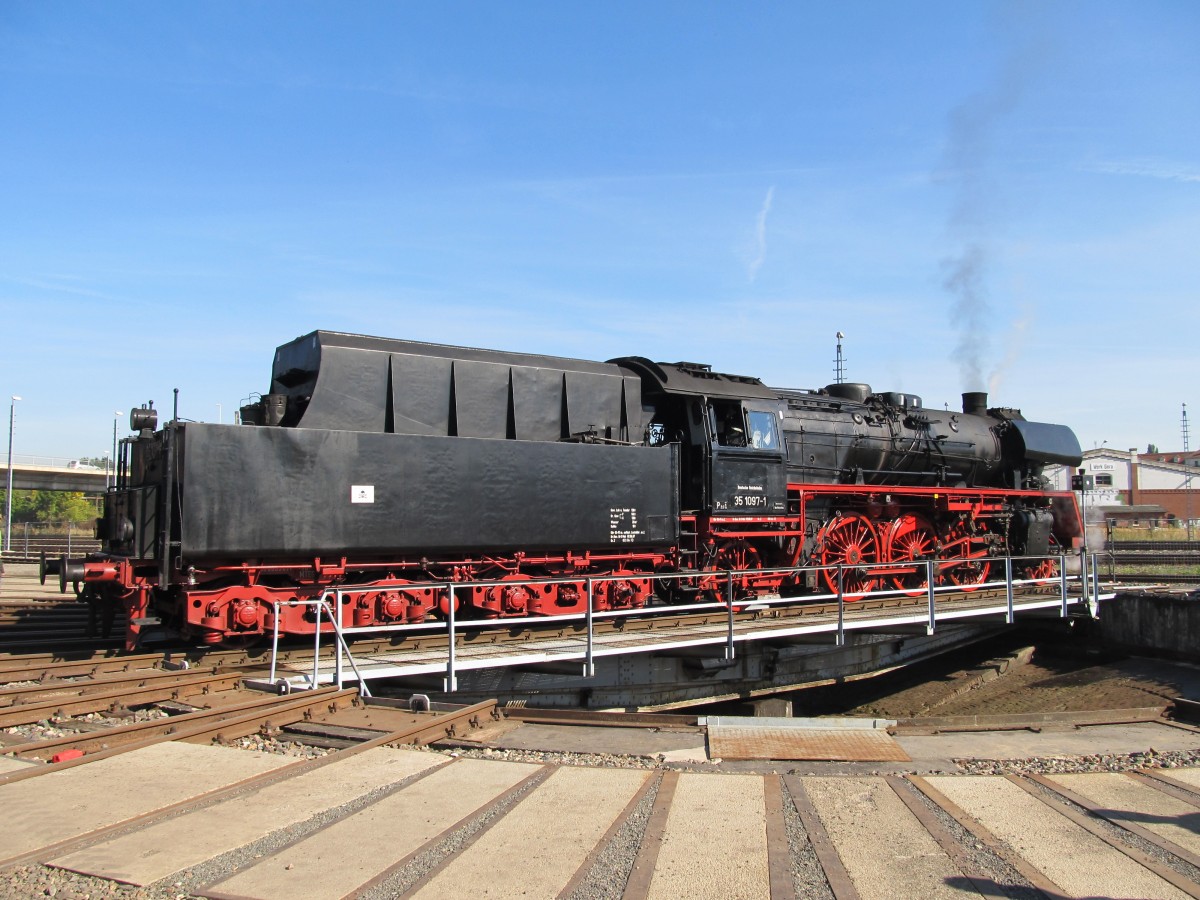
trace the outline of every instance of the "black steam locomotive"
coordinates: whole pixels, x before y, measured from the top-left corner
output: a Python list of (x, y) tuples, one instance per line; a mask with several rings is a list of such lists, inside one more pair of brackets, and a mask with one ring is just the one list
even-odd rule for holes
[[(342, 622), (354, 627), (417, 622), (449, 613), (451, 582), (457, 615), (494, 618), (579, 612), (587, 608), (588, 576), (606, 576), (591, 587), (596, 610), (642, 607), (657, 595), (717, 597), (812, 591), (924, 590), (933, 559), (936, 581), (970, 588), (989, 579), (997, 556), (1031, 556), (1021, 575), (1050, 575), (1058, 548), (1076, 546), (1083, 530), (1072, 493), (1048, 491), (1041, 474), (1046, 463), (1079, 464), (1079, 442), (1066, 426), (1027, 422), (1016, 409), (987, 408), (986, 394), (965, 394), (962, 413), (924, 409), (919, 397), (844, 383), (813, 391), (771, 389), (755, 378), (722, 374), (705, 365), (627, 357), (605, 363), (463, 348), (317, 331), (277, 348), (269, 392), (241, 409), (239, 426), (173, 421), (158, 429), (155, 409), (135, 409), (98, 531), (106, 551), (83, 560), (61, 560), (60, 579), (81, 584), (89, 600), (128, 612), (130, 646), (148, 621), (207, 643), (251, 640), (276, 626), (285, 634), (311, 634), (317, 626), (311, 607), (276, 605), (336, 586), (361, 588), (343, 595)], [(808, 565), (830, 567), (797, 575), (773, 570)]]

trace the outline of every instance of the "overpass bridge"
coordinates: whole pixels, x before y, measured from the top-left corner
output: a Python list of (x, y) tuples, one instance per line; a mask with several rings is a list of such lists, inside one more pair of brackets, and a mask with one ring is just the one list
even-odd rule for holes
[[(14, 455), (12, 468), (13, 490), (40, 490), (100, 493), (105, 491), (111, 478), (111, 473), (102, 468), (81, 467), (75, 459)], [(6, 457), (0, 457), (0, 490), (8, 484), (8, 463)]]

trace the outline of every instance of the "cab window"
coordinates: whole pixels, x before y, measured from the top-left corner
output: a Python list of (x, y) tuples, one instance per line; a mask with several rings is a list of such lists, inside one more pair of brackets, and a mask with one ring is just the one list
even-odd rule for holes
[(716, 445), (724, 447), (747, 447), (746, 420), (740, 403), (718, 402), (711, 403), (712, 425), (714, 431)]
[(780, 448), (774, 413), (757, 411), (749, 411), (747, 415), (749, 430), (749, 443), (754, 449), (776, 451)]

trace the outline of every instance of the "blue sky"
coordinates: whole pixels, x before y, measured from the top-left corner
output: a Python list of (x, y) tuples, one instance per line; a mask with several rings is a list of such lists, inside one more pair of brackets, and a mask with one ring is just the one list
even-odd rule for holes
[(49, 3), (3, 0), (0, 16), (0, 392), (18, 395), (15, 453), (100, 456), (110, 446), (113, 412), (151, 399), (167, 410), (177, 386), (183, 418), (229, 421), (241, 398), (267, 389), (274, 347), (316, 328), (597, 359), (626, 355), (698, 361), (785, 387), (817, 387), (832, 380), (835, 332), (844, 331), (849, 378), (956, 406), (962, 389), (990, 388), (993, 404), (1021, 407), (1030, 419), (1071, 424), (1085, 446), (1178, 448), (1181, 403), (1196, 404), (1200, 277), (1200, 5), (1192, 2), (918, 3)]

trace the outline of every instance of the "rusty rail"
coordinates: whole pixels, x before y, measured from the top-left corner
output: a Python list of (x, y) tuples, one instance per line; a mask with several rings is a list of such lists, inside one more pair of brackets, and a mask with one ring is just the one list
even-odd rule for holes
[(469, 730), (481, 727), (485, 718), (496, 718), (496, 700), (488, 700), (456, 709), (435, 714), (428, 721), (418, 722), (408, 727), (396, 730), (386, 736), (367, 742), (370, 746), (401, 744), (429, 745), (439, 740), (458, 737), (460, 727), (467, 726)]
[(642, 728), (677, 728), (683, 730), (694, 730), (698, 728), (698, 715), (605, 711), (574, 709), (562, 709), (515, 707), (505, 707), (499, 714), (504, 718), (534, 724), (555, 724), (589, 726)]
[(358, 690), (326, 688), (285, 698), (257, 695), (256, 699), (218, 709), (204, 710), (167, 719), (136, 723), (93, 733), (72, 735), (4, 747), (4, 753), (22, 757), (31, 757), (44, 760), (64, 750), (81, 750), (86, 756), (49, 766), (18, 770), (0, 775), (0, 785), (82, 762), (103, 758), (169, 740), (231, 740), (251, 734), (274, 723), (284, 724), (311, 716), (313, 710), (324, 707), (331, 711), (358, 700)]
[(1041, 726), (1069, 725), (1078, 726), (1137, 723), (1160, 721), (1171, 706), (1165, 704), (1161, 706), (1085, 711), (1071, 711), (1019, 714), (967, 715), (932, 717), (915, 717), (898, 720), (894, 730), (902, 734), (929, 734), (947, 732), (991, 731), (1035, 729)]
[(48, 718), (67, 717), (96, 712), (112, 711), (167, 700), (177, 700), (214, 691), (224, 691), (234, 689), (244, 676), (240, 672), (218, 673), (200, 671), (196, 673), (159, 673), (155, 676), (143, 676), (139, 685), (86, 682), (78, 683), (66, 682), (50, 686), (36, 686), (16, 691), (35, 691), (48, 696), (29, 702), (16, 702), (0, 708), (0, 727), (37, 722)]

